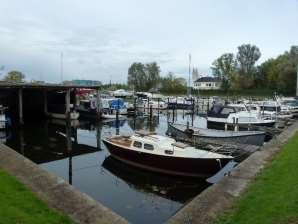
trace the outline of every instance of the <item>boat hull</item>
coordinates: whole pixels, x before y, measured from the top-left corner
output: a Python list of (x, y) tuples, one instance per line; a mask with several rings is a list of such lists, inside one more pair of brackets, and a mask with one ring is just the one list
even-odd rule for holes
[(79, 113), (81, 118), (86, 118), (99, 120), (101, 117), (100, 118), (100, 113), (98, 113), (96, 109), (77, 109), (77, 110)]
[(215, 174), (232, 159), (227, 158), (219, 159), (209, 158), (205, 159), (199, 158), (186, 158), (170, 156), (166, 156), (158, 155), (136, 151), (127, 149), (110, 143), (109, 141), (103, 140), (104, 143), (107, 147), (112, 157), (123, 162), (136, 167), (143, 169), (166, 174), (178, 176), (191, 177), (209, 177)]
[[(274, 127), (274, 126), (276, 122), (267, 122), (269, 123), (264, 123), (246, 124), (239, 124), (239, 129), (242, 130), (248, 130), (249, 128), (249, 127), (253, 126), (270, 127)], [(224, 122), (213, 121), (207, 120), (207, 128), (210, 129), (225, 130), (225, 127), (226, 123)], [(228, 124), (228, 130), (233, 130), (234, 128), (233, 124)]]
[[(49, 113), (49, 115), (51, 118), (60, 119), (66, 120), (67, 118), (66, 114), (54, 113)], [(70, 115), (70, 119), (72, 120), (76, 120), (78, 119), (80, 114), (76, 112), (77, 113), (71, 112)]]
[(175, 103), (169, 102), (167, 108), (168, 109), (178, 109), (187, 110), (191, 110), (195, 107), (191, 104)]
[(254, 145), (260, 146), (263, 145), (265, 138), (266, 134), (265, 132), (261, 132), (253, 134), (239, 135), (236, 134), (223, 136), (203, 136), (198, 134), (194, 134), (190, 136), (183, 130), (176, 127), (170, 124), (169, 124), (167, 133), (173, 137), (179, 140), (200, 143), (200, 142), (218, 144), (226, 143), (230, 143), (234, 144), (236, 143)]

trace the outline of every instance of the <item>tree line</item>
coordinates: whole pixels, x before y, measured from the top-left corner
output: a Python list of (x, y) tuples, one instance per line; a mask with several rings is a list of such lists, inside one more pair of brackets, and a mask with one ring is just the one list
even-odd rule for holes
[(167, 76), (163, 77), (160, 76), (160, 68), (156, 62), (153, 62), (145, 64), (139, 62), (135, 62), (129, 67), (128, 72), (128, 76), (127, 83), (130, 88), (136, 91), (159, 91), (163, 93), (177, 93), (182, 94), (186, 92), (186, 83), (185, 79), (177, 77), (170, 71)]
[(236, 54), (230, 53), (226, 53), (222, 55), (213, 62), (211, 67), (213, 75), (222, 79), (222, 89), (227, 91), (230, 90), (236, 90), (265, 88), (271, 90), (286, 94), (292, 94), (295, 92), (296, 82), (296, 71), (298, 63), (298, 46), (292, 46), (289, 50), (275, 58), (269, 59), (259, 65), (255, 65), (261, 56), (261, 51), (257, 46), (249, 44), (244, 44), (238, 47), (238, 51)]

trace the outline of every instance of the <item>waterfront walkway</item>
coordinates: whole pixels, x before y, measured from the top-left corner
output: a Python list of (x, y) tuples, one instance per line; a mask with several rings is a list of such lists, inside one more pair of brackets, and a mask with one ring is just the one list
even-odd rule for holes
[(0, 224), (14, 224), (12, 223), (33, 224), (41, 223), (62, 224), (71, 223), (70, 219), (51, 209), (33, 193), (29, 190), (21, 183), (4, 171), (0, 169)]
[(298, 223), (298, 174), (297, 169), (298, 147), (298, 131), (282, 149), (276, 156), (272, 162), (266, 166), (256, 178), (256, 180), (250, 185), (248, 189), (233, 206), (232, 210), (219, 218), (215, 223), (218, 224), (230, 224), (234, 223), (241, 224), (279, 224)]

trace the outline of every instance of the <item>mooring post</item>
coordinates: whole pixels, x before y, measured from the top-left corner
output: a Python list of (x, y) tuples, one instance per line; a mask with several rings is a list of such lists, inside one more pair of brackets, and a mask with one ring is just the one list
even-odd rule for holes
[(173, 104), (172, 117), (172, 123), (174, 123), (175, 119), (175, 106)]
[(210, 100), (208, 96), (207, 107), (207, 113), (209, 110), (210, 104)]
[(98, 117), (100, 117), (101, 111), (101, 100), (100, 93), (100, 89), (97, 89), (97, 111)]
[(67, 89), (66, 91), (65, 98), (66, 106), (65, 115), (67, 120), (70, 120), (70, 89)]
[(43, 95), (44, 93), (44, 113), (47, 117), (48, 115), (48, 107), (47, 94), (47, 90), (44, 90)]
[(101, 128), (99, 124), (97, 122), (96, 126), (97, 124), (96, 128), (96, 132), (97, 144), (97, 149), (100, 150), (101, 150)]
[(150, 105), (149, 114), (150, 123), (152, 120), (153, 114), (153, 110), (152, 105)]
[(120, 106), (119, 99), (117, 99), (117, 103), (116, 114), (116, 135), (119, 135), (120, 122), (119, 121), (119, 110)]
[(69, 184), (72, 184), (72, 150), (71, 133), (71, 128), (70, 119), (67, 119), (66, 124), (66, 131), (65, 129), (66, 133), (66, 139), (67, 151), (69, 159), (68, 164), (69, 162), (68, 166), (69, 165), (68, 169), (69, 175)]
[(19, 110), (19, 122), (21, 125), (24, 124), (23, 117), (23, 92), (22, 88), (19, 88), (18, 90), (18, 94)]
[(199, 98), (197, 96), (196, 101), (196, 110), (198, 116), (199, 114)]
[(136, 116), (137, 112), (136, 114), (137, 110), (137, 99), (134, 95), (134, 116)]

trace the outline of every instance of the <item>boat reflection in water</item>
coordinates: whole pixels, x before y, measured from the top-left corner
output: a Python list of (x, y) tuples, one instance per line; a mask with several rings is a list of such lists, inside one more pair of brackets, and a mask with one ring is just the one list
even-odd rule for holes
[[(87, 194), (107, 207), (124, 217), (131, 223), (142, 223), (147, 224), (156, 223), (163, 223), (183, 206), (186, 202), (190, 200), (208, 186), (205, 182), (201, 182), (198, 180), (185, 179), (137, 169), (110, 158), (109, 153), (102, 140), (116, 134), (132, 134), (135, 129), (144, 128), (161, 134), (165, 134), (167, 127), (168, 114), (159, 114), (159, 117), (145, 117), (129, 118), (118, 123), (86, 120), (81, 119), (77, 121), (69, 123), (58, 120), (25, 120), (25, 124), (20, 127), (14, 125), (10, 130), (10, 137), (6, 140), (6, 144), (42, 167), (67, 181), (77, 189)], [(179, 113), (178, 120), (183, 120)]]
[(193, 198), (206, 188), (208, 185), (205, 181), (201, 181), (195, 180), (191, 178), (185, 178), (161, 174), (157, 174), (153, 172), (141, 170), (142, 169), (135, 168), (115, 159), (111, 156), (108, 156), (104, 161), (102, 165), (105, 169), (125, 182), (131, 187), (139, 191), (147, 193), (151, 193), (169, 200), (181, 203), (183, 204)]

